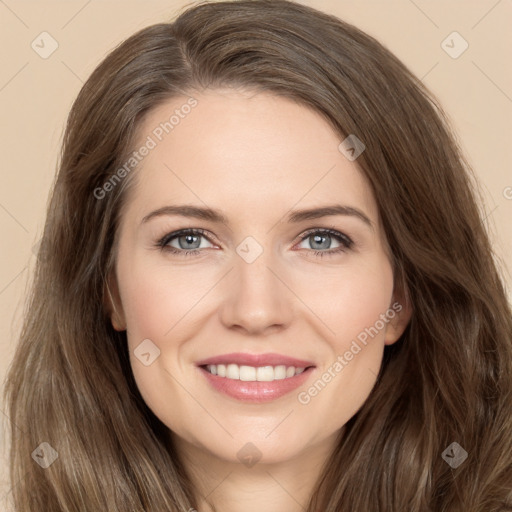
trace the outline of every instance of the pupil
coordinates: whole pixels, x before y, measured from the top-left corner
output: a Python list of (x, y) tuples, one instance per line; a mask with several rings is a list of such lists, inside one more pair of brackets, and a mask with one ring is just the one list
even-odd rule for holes
[[(318, 235), (314, 235), (314, 244), (318, 243), (322, 243), (318, 241), (324, 238), (324, 242), (328, 239), (327, 235), (320, 235), (316, 234)], [(319, 248), (325, 248), (323, 249), (329, 248), (328, 246), (329, 244), (326, 245), (325, 242), (322, 247)]]
[[(312, 235), (313, 237), (313, 244), (320, 244), (321, 247), (316, 247), (318, 248), (322, 248), (326, 249), (331, 244), (327, 244), (328, 236), (324, 235), (320, 235), (316, 234), (318, 235)], [(181, 238), (184, 238), (186, 240), (186, 244), (192, 244), (194, 243), (194, 239), (196, 239), (199, 237), (196, 235), (185, 235)], [(197, 244), (197, 239), (196, 242)], [(322, 242), (323, 239), (323, 244)]]
[[(181, 238), (183, 238), (186, 240), (186, 244), (193, 244), (194, 242), (194, 238), (198, 239), (198, 236), (196, 235), (188, 234), (190, 235), (185, 235)], [(196, 248), (198, 247), (193, 247)], [(196, 242), (197, 244), (197, 241)]]

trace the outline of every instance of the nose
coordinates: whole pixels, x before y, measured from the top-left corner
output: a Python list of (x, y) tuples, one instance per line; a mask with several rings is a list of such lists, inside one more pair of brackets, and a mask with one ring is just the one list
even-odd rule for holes
[(224, 282), (223, 301), (220, 310), (220, 317), (223, 324), (226, 328), (242, 331), (248, 334), (267, 334), (286, 328), (290, 323), (293, 316), (294, 302), (294, 295), (287, 286), (285, 272), (271, 256), (270, 251), (265, 251), (255, 260), (250, 263), (237, 255), (234, 256), (234, 267)]

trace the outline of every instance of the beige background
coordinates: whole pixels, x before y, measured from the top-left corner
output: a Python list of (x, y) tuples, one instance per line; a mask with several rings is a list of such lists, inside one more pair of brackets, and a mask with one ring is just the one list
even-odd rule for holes
[[(35, 259), (33, 251), (42, 231), (48, 192), (54, 178), (55, 166), (67, 113), (82, 84), (109, 50), (140, 28), (155, 23), (169, 20), (180, 9), (191, 2), (178, 0), (156, 1), (120, 1), (90, 0), (44, 1), (0, 0), (0, 42), (2, 50), (2, 65), (0, 69), (0, 105), (2, 116), (0, 139), (2, 143), (0, 174), (0, 231), (1, 241), (0, 282), (0, 382), (2, 382), (14, 351), (20, 326), (23, 302)], [(356, 25), (375, 37), (406, 63), (438, 97), (451, 119), (463, 147), (480, 180), (485, 200), (485, 222), (488, 226), (507, 281), (510, 298), (512, 262), (512, 231), (508, 222), (512, 217), (511, 129), (512, 125), (512, 75), (510, 66), (512, 2), (505, 0), (358, 0), (302, 0), (307, 4), (332, 13)], [(443, 49), (442, 42), (455, 30), (470, 46), (457, 58), (453, 58)], [(45, 60), (30, 47), (33, 41), (41, 45), (39, 36), (45, 30), (58, 42), (58, 49)], [(0, 452), (0, 509), (5, 511), (10, 495), (6, 472), (6, 457)], [(8, 441), (4, 437), (5, 426), (9, 421), (5, 414), (5, 405), (0, 403), (0, 421), (3, 427), (1, 448), (5, 451)], [(451, 53), (460, 49), (463, 42), (455, 37), (447, 40)]]

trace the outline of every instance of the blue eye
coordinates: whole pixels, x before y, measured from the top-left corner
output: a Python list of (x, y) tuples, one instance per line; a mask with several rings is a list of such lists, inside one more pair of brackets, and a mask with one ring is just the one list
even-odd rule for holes
[[(156, 243), (163, 250), (176, 254), (188, 256), (191, 255), (198, 255), (201, 244), (200, 240), (201, 238), (208, 239), (205, 235), (206, 231), (199, 229), (185, 229), (166, 235)], [(179, 248), (169, 245), (172, 240), (173, 242), (176, 238)]]
[[(353, 241), (347, 236), (335, 230), (327, 229), (315, 229), (307, 232), (301, 239), (301, 243), (307, 240), (312, 246), (317, 245), (318, 247), (313, 247), (316, 256), (322, 257), (348, 251), (353, 245)], [(341, 245), (331, 250), (331, 241), (333, 238)], [(318, 250), (320, 249), (330, 249), (328, 250)]]
[[(170, 233), (161, 238), (156, 244), (161, 250), (181, 256), (195, 256), (200, 255), (201, 249), (206, 248), (201, 246), (201, 239), (210, 240), (206, 235), (206, 231), (199, 229), (186, 229)], [(312, 229), (305, 233), (300, 239), (300, 243), (309, 240), (310, 244), (319, 246), (312, 248), (316, 256), (321, 257), (345, 252), (353, 246), (353, 241), (347, 236), (335, 230), (329, 229)], [(332, 250), (331, 245), (333, 237), (340, 245)], [(169, 244), (177, 240), (178, 248)], [(327, 250), (318, 250), (320, 249), (329, 249)]]

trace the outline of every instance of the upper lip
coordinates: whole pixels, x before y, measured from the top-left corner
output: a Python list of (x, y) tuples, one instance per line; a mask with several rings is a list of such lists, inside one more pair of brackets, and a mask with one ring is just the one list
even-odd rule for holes
[(198, 367), (199, 366), (225, 364), (233, 364), (257, 367), (262, 366), (277, 366), (282, 365), (289, 366), (293, 366), (297, 368), (306, 368), (310, 366), (314, 366), (313, 362), (275, 353), (254, 354), (244, 353), (229, 353), (208, 358), (197, 362)]

